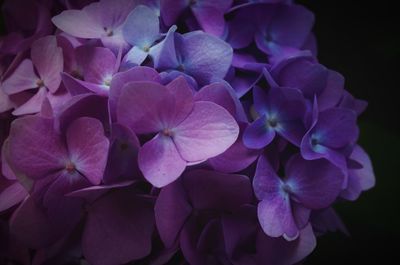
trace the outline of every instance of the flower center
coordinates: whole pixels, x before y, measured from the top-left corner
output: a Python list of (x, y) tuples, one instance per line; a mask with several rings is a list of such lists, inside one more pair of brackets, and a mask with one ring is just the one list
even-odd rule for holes
[(145, 52), (149, 52), (150, 51), (150, 47), (146, 45), (146, 46), (143, 47), (143, 51)]
[(184, 68), (183, 64), (180, 64), (177, 68), (178, 70), (184, 72), (185, 69)]
[(69, 173), (74, 173), (76, 169), (75, 164), (71, 163), (73, 162), (68, 162), (65, 166), (66, 171)]
[(170, 129), (167, 128), (163, 130), (162, 133), (163, 135), (171, 137), (173, 136), (173, 131)]
[(311, 139), (311, 145), (314, 147), (320, 144), (320, 143), (319, 139), (315, 136), (312, 136)]
[(273, 128), (275, 128), (278, 124), (278, 122), (276, 118), (275, 117), (273, 118), (269, 118), (267, 121), (268, 125)]
[(113, 36), (113, 30), (111, 28), (105, 27), (104, 26), (104, 31), (105, 31), (107, 36), (109, 37)]
[(292, 191), (291, 187), (289, 187), (291, 186), (285, 183), (283, 184), (282, 185), (282, 189), (285, 193), (290, 194)]
[(112, 79), (110, 78), (106, 78), (105, 80), (104, 78), (103, 84), (108, 87), (110, 87)]
[(42, 79), (38, 79), (36, 82), (36, 85), (39, 87), (43, 87), (44, 85), (44, 81)]

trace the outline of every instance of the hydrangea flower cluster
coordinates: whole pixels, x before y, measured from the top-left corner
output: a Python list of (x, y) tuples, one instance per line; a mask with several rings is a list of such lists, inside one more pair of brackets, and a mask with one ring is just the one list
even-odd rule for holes
[(120, 264), (265, 265), (293, 264), (304, 260), (316, 247), (316, 237), (328, 231), (347, 230), (331, 206), (338, 201), (355, 201), (362, 192), (374, 186), (375, 179), (368, 155), (357, 143), (358, 135), (357, 118), (365, 109), (366, 103), (353, 97), (344, 88), (344, 77), (318, 63), (315, 38), (312, 32), (314, 17), (309, 10), (289, 0), (45, 0), (5, 0), (3, 10), (7, 34), (0, 39), (1, 172), (0, 177), (0, 264), (75, 264), (116, 265)]

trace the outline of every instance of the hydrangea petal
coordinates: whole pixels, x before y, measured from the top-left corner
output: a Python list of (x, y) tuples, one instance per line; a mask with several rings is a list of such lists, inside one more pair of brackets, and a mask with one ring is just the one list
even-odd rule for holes
[(106, 167), (109, 144), (108, 140), (105, 136), (103, 127), (100, 121), (96, 119), (87, 117), (83, 117), (72, 122), (67, 131), (66, 136), (68, 148), (70, 154), (71, 162), (75, 164), (77, 170), (87, 178), (92, 184), (97, 185), (101, 182)]
[(162, 0), (160, 1), (161, 11), (161, 16), (165, 24), (169, 26), (173, 25), (177, 20), (182, 12), (188, 7), (188, 5), (187, 1), (183, 0)]
[(167, 186), (162, 189), (157, 199), (155, 206), (155, 212), (156, 224), (161, 238), (163, 242), (167, 248), (172, 246), (177, 239), (179, 232), (192, 211), (192, 206), (188, 203), (185, 190), (183, 188), (181, 180)]
[(212, 102), (198, 101), (194, 103), (193, 110), (186, 119), (175, 128), (174, 141), (181, 156), (188, 161), (199, 161), (219, 155), (228, 149), (236, 140), (239, 133), (239, 129), (238, 125), (232, 116), (228, 112), (228, 111)]
[(14, 94), (25, 90), (34, 88), (38, 87), (37, 82), (40, 78), (35, 74), (32, 61), (26, 58), (15, 70), (13, 74), (8, 78), (2, 82), (1, 87), (3, 91), (7, 94)]
[(108, 82), (108, 86), (110, 85), (112, 77), (114, 73), (114, 69), (117, 62), (115, 55), (108, 48), (99, 47), (81, 46), (76, 49), (77, 60), (79, 64), (83, 71), (84, 80), (89, 82), (97, 84), (104, 85)]
[(208, 161), (212, 167), (218, 171), (225, 173), (229, 173), (238, 172), (250, 166), (258, 157), (260, 153), (260, 150), (250, 149), (245, 146), (243, 142), (243, 132), (246, 126), (242, 123), (240, 126), (240, 133), (235, 143), (223, 153), (215, 157), (209, 159)]
[(41, 87), (35, 94), (24, 103), (18, 107), (13, 111), (13, 115), (20, 116), (18, 115), (34, 114), (40, 112), (41, 109), (44, 101), (45, 101), (48, 93), (46, 88), (45, 87)]
[(319, 118), (318, 122), (313, 130), (321, 137), (321, 144), (328, 147), (333, 148), (340, 148), (348, 144), (354, 143), (357, 140), (359, 131), (357, 127), (356, 122), (357, 117), (354, 111), (338, 108), (334, 108), (323, 112), (319, 114)]
[(251, 183), (247, 176), (232, 174), (226, 174), (213, 171), (199, 169), (191, 171), (185, 174), (182, 181), (188, 196), (189, 200), (194, 208), (198, 210), (211, 210), (209, 209), (232, 211), (238, 208), (242, 205), (250, 203), (252, 199)]
[(195, 95), (195, 100), (198, 101), (210, 101), (215, 103), (220, 106), (224, 107), (231, 115), (235, 116), (236, 114), (236, 106), (234, 100), (231, 95), (225, 84), (221, 83), (215, 83), (202, 87)]
[(182, 58), (182, 65), (185, 73), (193, 76), (198, 81), (200, 85), (204, 85), (216, 80), (223, 79), (227, 73), (233, 58), (233, 52), (231, 46), (219, 39), (210, 35), (200, 32), (192, 32), (181, 36), (183, 37), (176, 40), (178, 40), (177, 50)]
[(116, 111), (118, 100), (121, 94), (123, 86), (129, 82), (138, 81), (149, 81), (159, 83), (160, 81), (160, 77), (158, 73), (153, 68), (141, 66), (139, 67), (135, 67), (124, 72), (120, 72), (115, 74), (111, 82), (109, 98), (109, 105), (112, 118), (114, 121), (116, 118)]
[(286, 5), (280, 10), (279, 15), (275, 15), (270, 25), (271, 34), (274, 40), (281, 45), (286, 46), (296, 47), (300, 48), (305, 42), (311, 30), (314, 23), (314, 15), (307, 9), (300, 5)]
[(183, 172), (186, 166), (186, 161), (182, 159), (173, 141), (170, 137), (159, 134), (151, 140), (145, 143), (139, 151), (138, 161), (140, 170), (141, 170), (145, 178), (152, 184), (157, 187), (162, 187), (167, 185), (177, 179)]
[(143, 5), (139, 5), (129, 14), (124, 24), (123, 28), (123, 32), (125, 40), (132, 45), (138, 47), (142, 49), (149, 49), (154, 42), (159, 38), (159, 20), (158, 16), (155, 11), (148, 7)]
[(154, 66), (156, 69), (163, 70), (174, 69), (179, 67), (179, 64), (176, 51), (175, 42), (175, 32), (178, 28), (176, 26), (172, 26), (168, 31), (164, 39), (159, 43), (155, 45), (150, 49), (149, 53), (153, 61)]
[(286, 165), (286, 171), (287, 178), (286, 182), (290, 187), (293, 197), (303, 205), (311, 209), (319, 209), (324, 208), (333, 203), (341, 190), (344, 178), (342, 171), (338, 168), (334, 166), (325, 159), (309, 161), (302, 159), (300, 155), (295, 155)]
[(73, 36), (80, 38), (99, 38), (105, 33), (102, 25), (92, 17), (87, 15), (83, 10), (67, 10), (52, 18), (52, 22), (60, 29), (65, 32)]
[(361, 164), (363, 168), (357, 169), (349, 169), (348, 183), (348, 187), (343, 191), (339, 194), (344, 198), (350, 200), (355, 200), (358, 198), (362, 191), (365, 191), (371, 188), (375, 185), (375, 177), (371, 161), (368, 155), (359, 145), (355, 146), (350, 158)]
[(143, 50), (136, 46), (133, 46), (124, 57), (122, 61), (122, 67), (123, 69), (127, 69), (132, 68), (132, 67), (141, 65), (146, 59), (149, 53)]
[(87, 260), (92, 264), (107, 265), (120, 264), (124, 264), (133, 260), (142, 258), (150, 254), (151, 248), (151, 238), (153, 231), (154, 221), (153, 206), (151, 200), (137, 195), (128, 189), (108, 193), (96, 201), (89, 207), (89, 211), (82, 238), (82, 244), (83, 252)]
[(267, 120), (265, 116), (263, 115), (247, 127), (244, 132), (243, 137), (243, 141), (246, 147), (255, 149), (259, 149), (264, 147), (271, 143), (273, 139), (274, 139), (276, 134), (274, 129), (270, 128), (267, 124)]
[(11, 184), (0, 192), (0, 212), (2, 212), (16, 205), (22, 201), (28, 196), (28, 192), (27, 191), (19, 182), (15, 181), (15, 182)]
[(197, 21), (205, 32), (212, 34), (216, 36), (221, 36), (224, 31), (225, 27), (224, 13), (228, 10), (232, 3), (232, 0), (221, 0), (217, 1), (213, 0), (202, 0), (196, 4), (192, 5), (192, 10), (195, 17)]
[[(35, 179), (39, 179), (47, 176), (55, 171), (62, 169), (67, 158), (67, 151), (64, 146), (60, 137), (54, 130), (53, 120), (42, 118), (38, 116), (27, 116), (14, 121), (11, 127), (9, 142), (9, 161), (12, 165), (12, 168), (18, 172), (25, 174), (30, 178)], [(31, 140), (35, 138), (35, 142)]]
[(287, 240), (292, 240), (297, 238), (299, 232), (296, 224), (292, 214), (292, 210), (289, 197), (282, 194), (276, 193), (271, 193), (258, 204), (258, 215), (261, 227), (266, 234), (272, 237), (276, 237), (285, 236)]
[(110, 131), (110, 123), (108, 110), (107, 106), (108, 102), (107, 98), (98, 95), (92, 94), (84, 94), (75, 96), (66, 102), (62, 109), (57, 117), (58, 122), (57, 127), (61, 132), (65, 133), (72, 122), (81, 117), (91, 117), (96, 119), (102, 122), (104, 129), (106, 133)]
[(174, 105), (173, 103), (174, 99), (167, 89), (163, 86), (157, 83), (151, 82), (132, 82), (124, 86), (117, 106), (117, 116), (118, 122), (128, 127), (138, 134), (149, 133), (161, 131), (169, 125), (173, 121), (168, 113), (169, 107)]

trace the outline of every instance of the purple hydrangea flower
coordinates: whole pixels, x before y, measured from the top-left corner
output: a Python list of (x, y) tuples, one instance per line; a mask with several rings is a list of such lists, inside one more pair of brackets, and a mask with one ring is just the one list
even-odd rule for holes
[(254, 101), (254, 106), (259, 116), (255, 121), (246, 128), (243, 136), (244, 143), (247, 147), (257, 149), (262, 148), (271, 143), (277, 133), (278, 134), (295, 145), (299, 146), (302, 138), (306, 130), (305, 128), (304, 121), (306, 113), (306, 104), (302, 95), (297, 89), (285, 88), (271, 87), (267, 95), (260, 87), (256, 87), (253, 89)]
[(267, 265), (296, 264), (303, 261), (316, 247), (316, 237), (330, 231), (349, 233), (333, 207), (337, 200), (354, 200), (376, 183), (369, 155), (358, 145), (357, 117), (366, 109), (367, 103), (355, 98), (345, 90), (344, 77), (322, 65), (317, 58), (316, 40), (312, 30), (314, 14), (290, 0), (217, 0), (98, 0), (62, 0), (54, 1), (32, 0), (6, 0), (3, 7), (7, 35), (0, 37), (0, 137), (1, 157), (0, 192), (0, 263), (47, 265), (76, 264), (111, 265), (120, 264)]
[(199, 163), (207, 159), (218, 155), (222, 153), (236, 141), (239, 131), (238, 125), (232, 116), (223, 108), (214, 103), (205, 101), (194, 101), (193, 92), (184, 78), (178, 78), (165, 87), (159, 84), (151, 82), (133, 82), (123, 88), (117, 107), (117, 121), (125, 125), (138, 134), (156, 133), (156, 136), (144, 144), (140, 150), (138, 158), (139, 166), (145, 177), (149, 182), (158, 187), (164, 186), (175, 180), (183, 172), (187, 165)]
[[(32, 46), (31, 53), (31, 60), (27, 59), (23, 60), (10, 77), (5, 80), (2, 84), (2, 89), (6, 94), (11, 95), (33, 89), (37, 89), (36, 93), (22, 105), (17, 108), (14, 112), (15, 115), (20, 115), (40, 112), (41, 105), (47, 96), (48, 91), (55, 93), (59, 88), (61, 81), (60, 71), (62, 73), (63, 65), (63, 61), (62, 50), (57, 45), (57, 41), (54, 35), (37, 40)], [(34, 67), (36, 68), (38, 75), (35, 72)]]
[(61, 30), (77, 38), (92, 39), (98, 39), (107, 47), (116, 52), (120, 49), (127, 49), (128, 45), (123, 37), (122, 30), (123, 25), (127, 17), (131, 11), (136, 5), (136, 2), (132, 0), (101, 0), (101, 1), (89, 4), (81, 10), (67, 10), (52, 18), (52, 22)]
[(253, 185), (256, 196), (261, 201), (258, 205), (258, 216), (261, 226), (267, 235), (274, 237), (284, 236), (288, 240), (292, 240), (297, 238), (299, 234), (299, 230), (305, 227), (308, 223), (310, 210), (321, 209), (325, 208), (332, 204), (340, 192), (344, 180), (344, 176), (340, 170), (325, 160), (306, 161), (298, 155), (294, 155), (285, 165), (285, 176), (282, 180), (269, 163), (265, 157), (261, 157), (258, 163)]

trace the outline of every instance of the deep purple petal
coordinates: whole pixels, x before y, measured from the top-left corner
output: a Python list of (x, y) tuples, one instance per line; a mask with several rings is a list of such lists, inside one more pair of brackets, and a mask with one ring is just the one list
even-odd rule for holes
[(224, 31), (225, 27), (224, 13), (229, 9), (232, 3), (232, 0), (221, 0), (217, 1), (213, 0), (205, 0), (195, 3), (191, 8), (196, 19), (199, 24), (204, 31), (208, 33), (212, 34), (216, 36), (221, 36)]
[(248, 126), (245, 130), (243, 136), (243, 141), (246, 147), (255, 149), (259, 149), (263, 148), (272, 142), (272, 141), (275, 137), (276, 134), (274, 129), (267, 125), (267, 120), (265, 116), (262, 116)]
[(107, 105), (107, 98), (98, 95), (92, 94), (83, 94), (81, 95), (75, 96), (65, 103), (63, 107), (59, 112), (58, 119), (59, 123), (58, 126), (61, 132), (65, 133), (72, 122), (81, 117), (91, 117), (100, 120), (103, 124), (104, 130), (108, 133), (110, 129), (109, 120), (109, 115)]
[(287, 180), (285, 181), (290, 187), (292, 196), (303, 205), (311, 209), (320, 209), (329, 206), (336, 198), (341, 190), (344, 178), (343, 172), (338, 168), (334, 166), (326, 160), (323, 159), (310, 161), (302, 159), (300, 155), (296, 155), (290, 159), (286, 166), (286, 172)]
[(371, 161), (368, 155), (361, 147), (357, 145), (350, 156), (350, 159), (354, 160), (362, 165), (362, 168), (358, 169), (349, 169), (348, 176), (348, 186), (340, 195), (344, 198), (350, 200), (355, 200), (358, 198), (362, 191), (365, 191), (371, 188), (375, 185), (375, 177)]
[(192, 210), (192, 208), (187, 199), (186, 194), (180, 181), (174, 183), (167, 186), (162, 189), (157, 199), (155, 207), (155, 215), (157, 228), (160, 234), (161, 239), (167, 248), (172, 246), (177, 239), (177, 237), (186, 220), (190, 214)]
[(243, 175), (227, 174), (206, 170), (194, 170), (184, 174), (182, 181), (190, 201), (193, 207), (198, 210), (205, 210), (209, 209), (231, 211), (240, 207), (241, 205), (250, 203), (252, 199), (251, 183), (248, 177)]
[(176, 21), (180, 15), (188, 6), (188, 5), (187, 1), (183, 0), (162, 0), (160, 1), (161, 11), (161, 16), (165, 24), (169, 26), (173, 25)]
[(19, 182), (15, 181), (14, 182), (0, 192), (0, 212), (2, 212), (18, 204), (24, 200), (28, 195), (27, 191)]
[(123, 190), (110, 193), (102, 197), (89, 207), (88, 215), (85, 226), (82, 238), (82, 244), (83, 252), (87, 260), (92, 264), (110, 265), (115, 264), (123, 264), (138, 259), (142, 258), (149, 254), (151, 250), (151, 238), (154, 228), (154, 219), (153, 206), (151, 200), (134, 194), (132, 190)]

